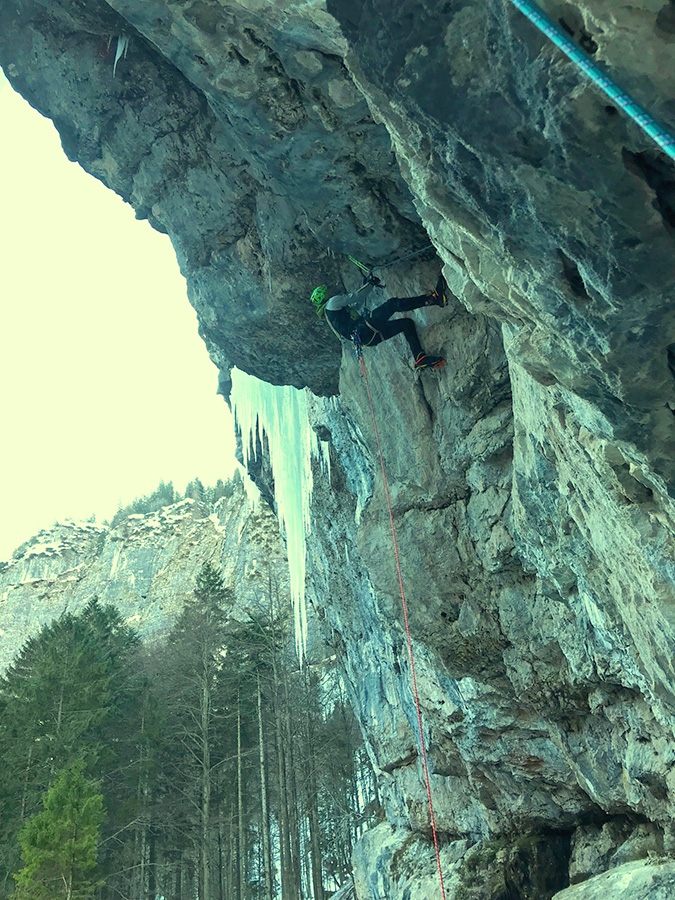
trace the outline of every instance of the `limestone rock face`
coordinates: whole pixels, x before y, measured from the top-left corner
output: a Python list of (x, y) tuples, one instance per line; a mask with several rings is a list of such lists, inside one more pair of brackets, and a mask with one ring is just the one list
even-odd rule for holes
[[(15, 86), (58, 125), (66, 152), (171, 236), (225, 394), (232, 364), (272, 382), (312, 388), (312, 424), (331, 445), (331, 479), (315, 478), (308, 565), (310, 588), (351, 684), (352, 699), (377, 771), (387, 821), (365, 837), (354, 858), (360, 900), (434, 896), (434, 863), (387, 508), (366, 384), (350, 348), (343, 351), (306, 302), (313, 285), (325, 281), (358, 287), (359, 275), (343, 253), (381, 266), (431, 243), (435, 251), (382, 269), (386, 296), (417, 295), (431, 289), (441, 266), (456, 297), (446, 309), (427, 308), (412, 314), (426, 350), (448, 357), (443, 371), (416, 376), (400, 338), (365, 353), (404, 574), (435, 808), (451, 895), (457, 900), (596, 896), (593, 891), (638, 898), (650, 877), (668, 885), (668, 866), (642, 866), (634, 860), (673, 850), (675, 810), (675, 416), (675, 168), (645, 135), (594, 88), (505, 0), (76, 0), (5, 0), (0, 9), (0, 62)], [(667, 0), (622, 2), (541, 0), (547, 12), (656, 117), (675, 128), (675, 16)]]
[[(374, 123), (366, 102), (353, 83), (341, 57), (346, 46), (337, 23), (319, 9), (304, 12), (308, 4), (221, 4), (217, 2), (133, 2), (12, 0), (0, 9), (0, 62), (14, 85), (59, 128), (66, 153), (134, 206), (137, 214), (171, 236), (210, 354), (222, 370), (225, 387), (232, 363), (271, 382), (310, 386), (319, 394), (336, 391), (340, 349), (306, 302), (313, 287), (325, 279), (337, 284), (341, 274), (332, 253), (358, 249), (370, 259), (395, 254), (399, 246), (428, 241), (395, 161), (386, 129)], [(125, 55), (115, 63), (120, 39), (128, 40)]]
[(675, 864), (671, 862), (650, 865), (644, 861), (633, 863), (628, 863), (612, 871), (591, 879), (585, 883), (571, 887), (556, 894), (554, 900), (601, 900), (609, 896), (614, 900), (669, 900), (675, 890)]
[(236, 608), (254, 607), (265, 597), (270, 576), (279, 584), (281, 596), (289, 595), (285, 550), (274, 515), (264, 503), (252, 509), (240, 483), (233, 482), (232, 495), (217, 502), (215, 514), (189, 499), (149, 514), (128, 516), (113, 529), (88, 523), (64, 522), (42, 532), (18, 549), (0, 572), (0, 670), (5, 671), (27, 638), (64, 612), (78, 613), (93, 597), (116, 606), (128, 623), (134, 626), (146, 641), (166, 634), (179, 614), (204, 563), (218, 565), (227, 586), (233, 589)]

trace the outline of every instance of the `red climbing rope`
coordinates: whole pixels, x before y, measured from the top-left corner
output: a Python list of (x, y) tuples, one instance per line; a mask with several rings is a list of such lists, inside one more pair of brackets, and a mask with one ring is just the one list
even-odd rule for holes
[(446, 900), (446, 893), (440, 855), (438, 836), (436, 827), (426, 749), (423, 728), (421, 708), (418, 691), (413, 649), (398, 546), (389, 490), (380, 438), (375, 413), (374, 406), (363, 355), (357, 344), (357, 351), (360, 361), (368, 397), (380, 462), (393, 542), (403, 613), (410, 665), (412, 686), (416, 710), (419, 734), (419, 738), (430, 816), (431, 826), (439, 876), (442, 900)]

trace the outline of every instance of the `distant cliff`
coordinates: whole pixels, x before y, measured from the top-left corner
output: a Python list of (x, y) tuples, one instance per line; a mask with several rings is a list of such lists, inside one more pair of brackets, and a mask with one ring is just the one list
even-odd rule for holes
[(105, 603), (113, 603), (146, 641), (167, 634), (195, 585), (195, 580), (205, 562), (218, 566), (227, 585), (233, 588), (237, 607), (254, 606), (269, 594), (270, 578), (287, 599), (288, 574), (284, 544), (280, 536), (276, 519), (264, 501), (254, 509), (249, 503), (240, 479), (231, 483), (230, 496), (219, 500), (213, 513), (190, 498), (147, 515), (130, 515), (113, 528), (78, 522), (63, 522), (41, 533), (21, 546), (0, 572), (0, 668), (5, 669), (26, 639), (45, 624), (66, 611), (79, 612), (94, 595)]
[[(429, 291), (442, 266), (457, 301), (413, 314), (425, 348), (448, 357), (445, 370), (416, 377), (405, 347), (396, 340), (366, 353), (408, 591), (437, 818), (451, 900), (547, 900), (572, 881), (586, 882), (559, 899), (591, 897), (609, 881), (622, 900), (638, 900), (645, 879), (667, 897), (669, 867), (632, 862), (675, 852), (675, 254), (675, 168), (641, 131), (600, 94), (505, 0), (77, 0), (5, 0), (0, 9), (0, 62), (14, 86), (57, 125), (66, 152), (172, 239), (208, 351), (221, 370), (221, 390), (228, 394), (232, 365), (271, 382), (311, 388), (312, 424), (331, 447), (330, 477), (315, 479), (308, 557), (309, 583), (349, 678), (351, 695), (379, 781), (387, 820), (365, 836), (354, 855), (359, 900), (407, 900), (438, 895), (384, 494), (365, 385), (350, 347), (343, 350), (307, 302), (312, 287), (325, 281), (359, 287), (360, 275), (344, 254), (382, 265), (432, 243), (432, 253), (382, 269), (386, 298)], [(653, 114), (675, 129), (675, 20), (672, 1), (541, 0), (541, 5)], [(108, 576), (121, 540), (86, 529), (78, 539)], [(139, 567), (137, 591), (120, 554), (115, 575), (131, 616), (140, 615), (147, 578)], [(185, 508), (177, 529), (203, 531), (220, 555), (217, 525)], [(78, 582), (64, 549), (61, 604)], [(189, 540), (171, 555), (202, 559)], [(158, 563), (157, 614), (164, 571)]]

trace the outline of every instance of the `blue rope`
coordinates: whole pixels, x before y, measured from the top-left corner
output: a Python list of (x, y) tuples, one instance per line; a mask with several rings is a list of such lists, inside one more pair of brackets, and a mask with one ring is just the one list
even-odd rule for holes
[(596, 84), (642, 128), (671, 158), (675, 159), (675, 137), (661, 125), (643, 108), (626, 93), (596, 64), (544, 13), (534, 4), (526, 0), (510, 0), (514, 5), (545, 35), (590, 77), (592, 81)]

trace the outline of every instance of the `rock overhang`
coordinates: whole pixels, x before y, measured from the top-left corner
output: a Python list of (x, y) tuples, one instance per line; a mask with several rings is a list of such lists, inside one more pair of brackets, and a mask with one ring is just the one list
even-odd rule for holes
[[(397, 677), (404, 673), (393, 571), (385, 559), (386, 522), (359, 373), (305, 301), (316, 282), (334, 279), (356, 287), (359, 277), (341, 253), (383, 263), (431, 239), (462, 307), (415, 316), (426, 346), (449, 357), (445, 373), (415, 382), (400, 347), (379, 348), (370, 357), (399, 526), (412, 587), (413, 625), (424, 650), (421, 667), (444, 825), (451, 834), (505, 833), (511, 825), (572, 829), (586, 817), (638, 815), (664, 825), (671, 814), (668, 756), (673, 726), (672, 619), (674, 311), (673, 167), (641, 133), (587, 84), (507, 3), (330, 0), (326, 3), (84, 2), (13, 2), (0, 12), (0, 60), (14, 82), (60, 128), (67, 151), (173, 239), (205, 341), (226, 385), (231, 364), (267, 380), (340, 396), (316, 402), (315, 425), (331, 436), (334, 458), (332, 492), (317, 490), (318, 523), (309, 553), (316, 581), (325, 589), (326, 616), (345, 644), (355, 703), (384, 781), (389, 819), (424, 829), (424, 803), (411, 745), (415, 715)], [(546, 4), (644, 106), (673, 123), (670, 21), (658, 4), (621, 4), (609, 14), (600, 0)], [(423, 260), (387, 270), (387, 287), (392, 294), (419, 293), (432, 283), (440, 263)], [(108, 36), (128, 32), (132, 42), (113, 79), (107, 46)], [(393, 707), (378, 717), (372, 709), (382, 697)]]

